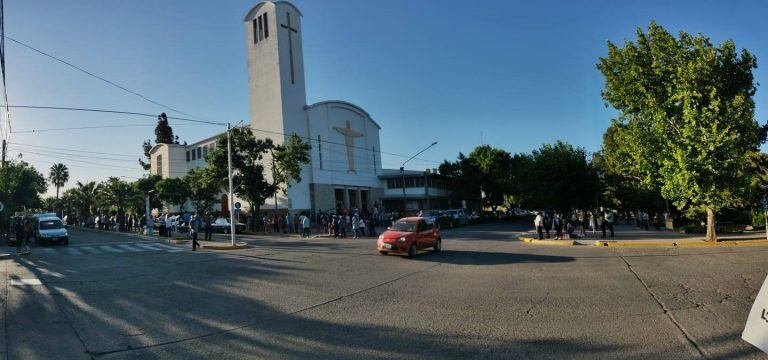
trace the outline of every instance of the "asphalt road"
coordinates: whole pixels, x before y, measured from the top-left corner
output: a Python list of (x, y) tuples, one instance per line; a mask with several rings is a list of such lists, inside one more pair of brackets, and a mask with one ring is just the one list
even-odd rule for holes
[[(490, 224), (444, 232), (443, 253), (425, 252), (413, 260), (395, 256), (382, 256), (375, 252), (374, 239), (349, 239), (247, 238), (255, 247), (247, 250), (190, 252), (188, 247), (163, 246), (118, 234), (71, 230), (71, 248), (36, 248), (30, 257), (0, 261), (3, 283), (0, 287), (1, 310), (0, 358), (16, 359), (227, 358), (271, 358), (290, 359), (361, 358), (465, 359), (554, 358), (767, 358), (739, 338), (752, 302), (766, 275), (768, 247), (642, 249), (638, 250), (588, 247), (544, 247), (515, 241), (516, 232), (529, 227), (510, 224)], [(16, 285), (38, 280), (41, 285)]]

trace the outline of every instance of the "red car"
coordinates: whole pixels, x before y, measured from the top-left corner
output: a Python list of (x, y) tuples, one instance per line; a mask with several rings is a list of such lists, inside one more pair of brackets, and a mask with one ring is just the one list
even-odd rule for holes
[(381, 255), (385, 255), (392, 253), (407, 253), (408, 257), (415, 257), (420, 249), (432, 248), (438, 253), (441, 249), (441, 239), (438, 226), (428, 218), (418, 217), (407, 217), (397, 221), (383, 233), (379, 237), (377, 243), (377, 249)]

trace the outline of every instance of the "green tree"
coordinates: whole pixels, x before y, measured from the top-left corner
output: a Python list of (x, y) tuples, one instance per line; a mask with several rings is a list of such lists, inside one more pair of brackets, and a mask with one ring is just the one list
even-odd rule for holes
[(173, 130), (171, 126), (169, 125), (166, 113), (161, 113), (158, 117), (158, 122), (155, 129), (156, 140), (155, 141), (156, 144), (178, 144), (178, 136), (174, 136)]
[(189, 198), (197, 213), (202, 213), (210, 211), (217, 199), (218, 194), (221, 192), (221, 182), (211, 177), (209, 173), (202, 169), (196, 168), (189, 171), (189, 172), (183, 179), (189, 191)]
[(56, 189), (56, 199), (60, 198), (59, 197), (59, 192), (60, 188), (64, 186), (68, 182), (69, 178), (69, 174), (67, 166), (61, 163), (55, 163), (50, 169), (49, 181)]
[[(150, 191), (156, 191), (156, 184), (163, 178), (159, 175), (148, 175), (137, 180), (133, 182), (133, 186), (141, 193), (144, 198), (148, 195)], [(157, 209), (162, 208), (162, 203), (157, 196), (151, 196), (151, 200), (150, 207), (153, 209)], [(145, 204), (141, 203), (135, 210), (137, 214), (143, 214), (145, 211)]]
[(595, 206), (599, 195), (599, 181), (597, 172), (592, 165), (585, 150), (558, 140), (555, 144), (544, 144), (539, 149), (533, 150), (530, 156), (520, 154), (515, 156), (515, 194), (524, 194), (525, 207), (535, 209), (554, 209), (564, 213), (574, 209), (585, 209)]
[(615, 121), (625, 155), (620, 157), (622, 173), (640, 180), (642, 184), (659, 186), (664, 197), (673, 201), (678, 208), (693, 213), (707, 213), (707, 241), (715, 241), (715, 214), (721, 209), (742, 204), (749, 177), (748, 159), (750, 154), (758, 150), (761, 130), (754, 118), (754, 102), (752, 98), (756, 90), (752, 72), (756, 65), (756, 58), (746, 50), (738, 51), (731, 39), (715, 47), (707, 37), (680, 32), (677, 38), (655, 23), (651, 23), (647, 31), (638, 28), (636, 41), (625, 41), (620, 47), (608, 41), (608, 55), (600, 59), (597, 67), (606, 79), (602, 95), (605, 101), (621, 113)]
[(140, 165), (144, 170), (149, 171), (151, 168), (151, 157), (150, 152), (152, 148), (153, 147), (150, 139), (147, 139), (143, 142), (142, 147), (143, 153), (146, 159), (146, 161), (143, 159), (138, 159), (138, 161)]
[(141, 193), (132, 185), (115, 177), (111, 177), (106, 181), (102, 182), (98, 187), (99, 191), (98, 202), (105, 208), (110, 208), (115, 210), (120, 228), (124, 226), (124, 217), (126, 213), (126, 208), (138, 202), (142, 201)]
[(457, 160), (453, 162), (446, 160), (439, 166), (439, 173), (447, 178), (451, 188), (450, 199), (453, 207), (459, 207), (464, 200), (470, 205), (480, 199), (481, 189), (479, 182), (476, 180), (481, 177), (480, 171), (476, 163), (467, 158), (463, 153), (459, 153)]
[[(231, 130), (233, 179), (234, 193), (250, 203), (251, 214), (255, 217), (266, 199), (280, 191), (285, 192), (292, 183), (301, 181), (301, 166), (310, 162), (310, 145), (304, 142), (295, 134), (288, 137), (285, 145), (277, 145), (270, 139), (256, 139), (250, 129), (236, 128)], [(208, 153), (206, 160), (209, 166), (206, 170), (209, 178), (219, 182), (221, 188), (226, 188), (228, 175), (227, 148), (227, 136), (222, 136), (219, 140), (215, 150)], [(267, 154), (272, 158), (268, 165), (264, 164)]]
[(41, 202), (40, 195), (46, 191), (46, 182), (45, 177), (34, 168), (27, 163), (22, 161), (10, 161), (4, 166), (0, 168), (0, 202), (4, 203), (5, 209), (0, 215), (0, 228), (7, 228), (7, 220), (15, 211), (19, 211), (25, 208), (28, 209), (39, 207)]
[(164, 203), (170, 208), (172, 206), (177, 205), (181, 208), (187, 200), (190, 194), (190, 191), (185, 181), (181, 178), (165, 178), (156, 183), (157, 198)]
[(469, 155), (468, 159), (475, 165), (479, 172), (479, 176), (475, 179), (482, 193), (482, 202), (484, 207), (489, 207), (495, 212), (498, 206), (504, 204), (506, 195), (510, 193), (511, 161), (511, 156), (507, 151), (486, 145), (476, 147)]

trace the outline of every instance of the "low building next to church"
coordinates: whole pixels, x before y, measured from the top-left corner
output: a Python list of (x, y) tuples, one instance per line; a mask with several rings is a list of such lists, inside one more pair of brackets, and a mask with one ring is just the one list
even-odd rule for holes
[[(246, 35), (251, 121), (249, 127), (257, 138), (269, 137), (278, 144), (283, 143), (289, 135), (296, 134), (311, 145), (311, 162), (302, 168), (302, 182), (291, 184), (286, 194), (279, 194), (276, 199), (268, 199), (262, 210), (272, 210), (276, 200), (278, 209), (294, 211), (337, 211), (356, 208), (366, 211), (401, 211), (404, 205), (411, 210), (447, 208), (448, 191), (441, 176), (435, 171), (406, 171), (405, 178), (399, 170), (391, 170), (382, 168), (380, 137), (382, 126), (362, 107), (345, 101), (332, 100), (306, 105), (302, 42), (301, 11), (287, 1), (264, 1), (253, 7), (243, 19)], [(182, 177), (191, 169), (206, 166), (205, 157), (216, 145), (217, 138), (225, 134), (217, 134), (211, 137), (189, 145), (158, 144), (151, 151), (151, 172), (166, 177)], [(215, 207), (217, 211), (228, 211), (226, 195), (222, 195), (222, 204)], [(403, 202), (403, 177), (405, 181), (405, 202)]]

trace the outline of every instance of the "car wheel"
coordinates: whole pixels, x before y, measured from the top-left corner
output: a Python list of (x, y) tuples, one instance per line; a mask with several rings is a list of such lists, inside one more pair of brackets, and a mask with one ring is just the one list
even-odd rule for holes
[(441, 239), (437, 239), (435, 246), (433, 247), (435, 252), (440, 252), (442, 247), (441, 246)]
[(225, 228), (224, 230), (224, 234), (229, 234), (229, 232), (230, 230)]
[(379, 251), (379, 254), (384, 256), (388, 255), (388, 252), (384, 251)]
[(417, 254), (417, 248), (415, 243), (409, 247), (408, 253), (408, 257), (410, 258), (414, 258)]
[(63, 241), (62, 245), (67, 246), (68, 246), (69, 242), (69, 240), (67, 239)]

